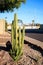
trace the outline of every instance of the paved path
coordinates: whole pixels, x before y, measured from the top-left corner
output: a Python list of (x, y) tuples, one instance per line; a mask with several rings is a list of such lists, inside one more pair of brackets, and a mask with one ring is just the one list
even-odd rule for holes
[(43, 50), (43, 42), (40, 41), (29, 37), (27, 36), (25, 36), (25, 40), (30, 43), (34, 44), (42, 48)]

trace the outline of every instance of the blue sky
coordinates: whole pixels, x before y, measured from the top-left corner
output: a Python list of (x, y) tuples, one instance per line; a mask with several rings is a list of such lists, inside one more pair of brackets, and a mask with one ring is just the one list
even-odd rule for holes
[(34, 18), (36, 24), (37, 23), (43, 24), (43, 0), (26, 0), (26, 3), (21, 5), (22, 6), (18, 9), (14, 9), (14, 11), (12, 12), (6, 13), (8, 12), (2, 13), (0, 13), (0, 19), (2, 19), (3, 18), (4, 20), (6, 16), (8, 18), (6, 19), (8, 23), (11, 23), (14, 18), (14, 13), (17, 13), (18, 17), (19, 20), (20, 18), (23, 22), (23, 23), (27, 24), (31, 23)]

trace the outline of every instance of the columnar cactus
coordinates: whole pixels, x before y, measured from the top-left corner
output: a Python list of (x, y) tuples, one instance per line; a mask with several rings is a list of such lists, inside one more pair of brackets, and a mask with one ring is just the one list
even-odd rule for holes
[(17, 23), (18, 23), (17, 15), (15, 13), (14, 21), (12, 23), (12, 47), (11, 54), (14, 60), (18, 60), (20, 57), (22, 53), (22, 49), (24, 41), (24, 31), (25, 31), (23, 26), (22, 32), (21, 33), (21, 28), (19, 27)]

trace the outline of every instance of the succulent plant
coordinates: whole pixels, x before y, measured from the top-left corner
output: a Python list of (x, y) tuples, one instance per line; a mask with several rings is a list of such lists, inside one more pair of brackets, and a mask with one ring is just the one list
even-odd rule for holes
[(12, 41), (12, 45), (11, 56), (12, 56), (14, 60), (18, 60), (22, 54), (24, 52), (22, 50), (24, 42), (24, 36), (25, 30), (23, 25), (22, 33), (21, 31), (21, 27), (18, 26), (18, 23), (17, 14), (15, 14), (14, 19), (14, 21), (12, 23), (12, 35), (11, 33)]

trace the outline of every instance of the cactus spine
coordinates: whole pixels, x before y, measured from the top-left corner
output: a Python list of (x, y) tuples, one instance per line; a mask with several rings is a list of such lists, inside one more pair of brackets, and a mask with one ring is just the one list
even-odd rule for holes
[[(12, 36), (12, 50), (11, 50), (11, 56), (13, 57), (14, 60), (18, 60), (19, 59), (22, 53), (23, 42), (24, 43), (24, 26), (21, 33), (21, 28), (18, 25), (17, 23), (18, 23), (17, 15), (15, 14), (15, 16), (14, 16), (14, 21), (12, 22), (12, 35), (11, 36)], [(19, 28), (18, 28), (19, 27)]]

